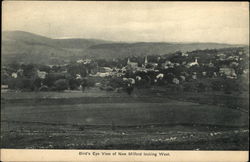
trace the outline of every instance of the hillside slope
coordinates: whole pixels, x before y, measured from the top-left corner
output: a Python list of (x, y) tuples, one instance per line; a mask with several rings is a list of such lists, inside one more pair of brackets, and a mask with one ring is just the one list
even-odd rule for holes
[(171, 53), (179, 50), (184, 51), (190, 51), (198, 49), (214, 49), (232, 47), (240, 45), (234, 45), (214, 43), (176, 43), (154, 42), (123, 43), (120, 43), (109, 41), (93, 39), (53, 39), (35, 34), (21, 31), (3, 31), (2, 34), (2, 60), (6, 63), (16, 61), (26, 63), (33, 63), (56, 64), (60, 64), (85, 57), (96, 58), (102, 58), (109, 59), (121, 57), (136, 56), (157, 55), (161, 55)]

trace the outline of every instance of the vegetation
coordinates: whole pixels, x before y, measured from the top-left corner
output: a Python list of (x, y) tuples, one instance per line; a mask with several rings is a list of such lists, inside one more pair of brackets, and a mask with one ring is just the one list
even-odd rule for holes
[[(249, 57), (248, 49), (240, 47), (241, 48), (232, 48), (205, 50), (199, 50), (187, 52), (188, 56), (182, 56), (183, 53), (179, 51), (161, 56), (159, 55), (152, 55), (148, 56), (148, 62), (153, 62), (158, 66), (154, 66), (150, 63), (145, 67), (147, 71), (143, 71), (137, 70), (133, 71), (126, 68), (126, 64), (128, 58), (124, 58), (114, 59), (111, 61), (103, 59), (90, 60), (81, 60), (77, 62), (73, 62), (63, 65), (30, 64), (25, 64), (14, 62), (4, 65), (1, 72), (2, 80), (2, 84), (7, 84), (9, 89), (24, 91), (36, 91), (45, 90), (52, 91), (75, 90), (80, 90), (84, 91), (87, 87), (92, 87), (97, 85), (104, 90), (114, 90), (121, 89), (125, 90), (128, 94), (132, 93), (134, 88), (151, 88), (157, 86), (165, 86), (169, 87), (174, 91), (199, 92), (199, 93), (209, 91), (221, 91), (227, 94), (234, 92), (239, 92), (248, 91), (249, 62), (247, 61)], [(110, 76), (104, 77), (92, 76), (97, 74), (102, 67), (111, 69)], [(130, 58), (130, 61), (138, 63), (138, 67), (144, 67), (144, 57), (135, 56)], [(237, 77), (231, 78), (229, 76), (220, 72), (221, 67), (234, 72)], [(193, 62), (197, 57), (200, 64), (188, 67), (188, 62)], [(163, 75), (159, 78), (156, 78), (158, 74)], [(127, 71), (121, 72), (124, 67)], [(167, 61), (170, 65), (165, 64)], [(116, 74), (120, 74), (120, 76), (116, 76)], [(134, 80), (133, 84), (130, 82)]]

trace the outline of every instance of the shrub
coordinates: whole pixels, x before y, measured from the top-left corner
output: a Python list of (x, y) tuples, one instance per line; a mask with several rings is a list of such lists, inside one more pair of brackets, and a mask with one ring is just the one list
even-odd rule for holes
[(49, 90), (47, 86), (44, 85), (40, 87), (39, 90), (40, 91), (48, 91)]
[(204, 92), (206, 89), (206, 85), (203, 83), (198, 83), (198, 87), (197, 85), (198, 92)]
[(123, 83), (124, 84), (122, 79), (120, 78), (113, 78), (109, 81), (108, 85), (114, 88), (118, 88), (123, 87)]
[(196, 88), (195, 83), (191, 82), (187, 83), (184, 83), (183, 86), (183, 90), (189, 92), (196, 92), (197, 90), (197, 86)]
[(219, 80), (215, 80), (211, 82), (211, 86), (212, 90), (216, 91), (220, 91), (221, 90), (223, 86), (221, 81)]
[(55, 88), (54, 86), (55, 90), (56, 90), (60, 91), (68, 89), (69, 85), (68, 86), (68, 81), (65, 79), (60, 79), (56, 81), (55, 82), (54, 84)]
[(44, 80), (44, 84), (48, 86), (49, 87), (53, 86), (56, 81), (62, 79), (66, 79), (66, 78), (65, 74), (59, 73), (48, 73), (45, 78)]
[(78, 79), (71, 78), (70, 80), (69, 78), (69, 88), (72, 90), (79, 89), (77, 88), (81, 85), (81, 81)]
[(16, 80), (15, 85), (15, 89), (26, 90), (33, 90), (34, 87), (33, 86), (32, 80), (30, 79), (24, 78), (20, 78)]

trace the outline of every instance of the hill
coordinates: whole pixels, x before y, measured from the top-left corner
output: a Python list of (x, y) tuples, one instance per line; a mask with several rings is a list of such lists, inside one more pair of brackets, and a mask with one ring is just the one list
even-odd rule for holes
[(3, 31), (2, 34), (2, 59), (4, 63), (12, 62), (14, 61), (26, 63), (58, 64), (61, 64), (76, 60), (84, 57), (95, 58), (102, 58), (109, 59), (121, 57), (136, 56), (157, 55), (161, 55), (171, 53), (179, 50), (184, 51), (192, 51), (198, 49), (213, 49), (233, 47), (238, 45), (234, 45), (214, 43), (176, 43), (154, 42), (121, 43), (103, 40), (93, 39), (54, 39), (23, 31)]

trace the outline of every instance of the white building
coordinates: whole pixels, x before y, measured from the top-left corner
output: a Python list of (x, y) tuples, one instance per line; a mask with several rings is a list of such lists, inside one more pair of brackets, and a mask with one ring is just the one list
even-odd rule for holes
[(18, 74), (17, 76), (17, 72), (16, 74), (15, 72), (11, 74), (11, 77), (16, 78), (17, 78)]
[(37, 76), (42, 79), (45, 79), (47, 73), (44, 71), (37, 70)]
[(186, 65), (188, 66), (186, 67), (191, 67), (197, 65), (199, 65), (198, 60), (196, 57), (194, 62), (191, 62)]
[(91, 60), (89, 59), (82, 59), (75, 61), (78, 63), (88, 64), (91, 63)]

